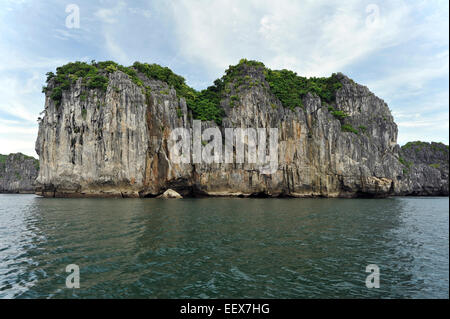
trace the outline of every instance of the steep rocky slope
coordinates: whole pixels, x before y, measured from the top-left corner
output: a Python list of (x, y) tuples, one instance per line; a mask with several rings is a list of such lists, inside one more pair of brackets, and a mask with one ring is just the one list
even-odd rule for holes
[(38, 176), (39, 164), (38, 160), (20, 153), (5, 155), (0, 155), (0, 193), (34, 193), (34, 183), (37, 176)]
[[(423, 178), (406, 170), (401, 150), (397, 143), (397, 127), (386, 103), (362, 86), (342, 74), (337, 74), (325, 79), (307, 80), (287, 71), (271, 71), (258, 62), (242, 60), (239, 64), (227, 70), (225, 76), (205, 91), (197, 93), (186, 86), (183, 81), (165, 69), (152, 68), (147, 65), (135, 64), (133, 68), (126, 68), (113, 64), (104, 65), (96, 64), (97, 70), (88, 69), (88, 74), (69, 68), (69, 73), (49, 74), (44, 115), (40, 121), (36, 150), (40, 157), (40, 171), (37, 180), (37, 193), (44, 196), (111, 196), (134, 197), (156, 196), (171, 188), (184, 195), (249, 196), (277, 196), (378, 197), (397, 195), (417, 194)], [(202, 119), (202, 129), (217, 127), (224, 133), (224, 128), (278, 128), (278, 167), (271, 175), (263, 171), (257, 163), (193, 163), (179, 164), (170, 160), (169, 137), (173, 130), (181, 127), (193, 130), (195, 119)], [(434, 190), (428, 186), (429, 194), (442, 194), (441, 185)], [(202, 144), (207, 144), (208, 138), (203, 137)]]
[(404, 165), (404, 171), (407, 177), (407, 194), (416, 195), (449, 195), (449, 146), (441, 143), (429, 143), (417, 141), (408, 143), (401, 148), (401, 155), (400, 160)]

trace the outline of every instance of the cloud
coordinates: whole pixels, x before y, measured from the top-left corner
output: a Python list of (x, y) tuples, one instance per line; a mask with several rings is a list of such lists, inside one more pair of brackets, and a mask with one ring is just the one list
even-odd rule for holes
[(23, 79), (12, 77), (0, 77), (0, 96), (2, 96), (2, 100), (0, 102), (0, 111), (18, 119), (21, 119), (26, 122), (34, 124), (37, 118), (36, 107), (42, 107), (40, 106), (34, 105), (34, 92), (40, 92), (39, 88), (41, 83), (40, 78), (35, 74), (24, 83), (22, 83)]
[(29, 156), (38, 157), (34, 149), (34, 143), (30, 143), (29, 141), (34, 139), (37, 134), (37, 129), (34, 134), (24, 135), (14, 135), (4, 134), (0, 135), (1, 154), (5, 154), (6, 155), (11, 153), (15, 153), (19, 152)]
[(152, 14), (150, 10), (139, 8), (128, 8), (128, 11), (133, 14), (137, 15), (141, 15), (145, 17), (146, 18), (151, 18), (152, 16)]
[(7, 50), (7, 48), (2, 48), (0, 45), (0, 54), (4, 60), (9, 63), (0, 63), (0, 72), (6, 71), (29, 70), (36, 70), (40, 69), (47, 70), (54, 69), (59, 66), (68, 62), (68, 58), (51, 58), (35, 56), (34, 58), (26, 56), (22, 53), (15, 50)]
[(104, 31), (103, 35), (105, 40), (106, 48), (108, 49), (109, 53), (114, 59), (116, 61), (120, 63), (126, 64), (129, 62), (129, 58), (122, 48), (121, 47), (115, 40), (113, 34), (113, 32), (109, 31)]
[(123, 1), (119, 1), (114, 7), (110, 8), (100, 8), (93, 14), (100, 19), (101, 36), (103, 37), (106, 49), (111, 57), (118, 62), (124, 64), (128, 63), (129, 59), (127, 55), (123, 49), (122, 49), (120, 44), (116, 41), (115, 36), (118, 32), (117, 31), (117, 25), (122, 21), (122, 14), (128, 11), (127, 4)]
[(115, 6), (111, 8), (101, 8), (96, 11), (95, 14), (103, 23), (113, 24), (118, 22), (117, 18), (120, 13), (125, 9), (127, 5), (124, 1), (118, 1), (116, 5), (117, 6)]
[(368, 26), (366, 21), (368, 17), (366, 6), (357, 1), (316, 1), (300, 2), (291, 0), (281, 1), (241, 1), (195, 1), (184, 0), (171, 5), (176, 30), (181, 50), (190, 58), (201, 63), (205, 63), (212, 69), (222, 69), (242, 57), (259, 58), (272, 68), (289, 68), (308, 76), (323, 76), (344, 68), (356, 60), (378, 50), (405, 42), (412, 36), (407, 24), (410, 8), (398, 1), (396, 6), (386, 3), (380, 6), (380, 14), (374, 19), (379, 22)]
[(374, 80), (368, 83), (369, 88), (376, 93), (391, 99), (402, 97), (408, 97), (426, 94), (428, 89), (427, 84), (432, 80), (441, 78), (444, 79), (448, 77), (449, 71), (449, 51), (447, 50), (428, 56), (417, 56), (413, 54), (408, 58), (410, 62), (405, 65), (401, 65), (386, 71), (386, 76)]

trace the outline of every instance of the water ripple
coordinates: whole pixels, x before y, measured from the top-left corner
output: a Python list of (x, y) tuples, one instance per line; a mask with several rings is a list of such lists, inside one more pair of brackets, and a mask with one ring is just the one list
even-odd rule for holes
[[(190, 199), (179, 201), (148, 199), (44, 199), (29, 195), (0, 195), (0, 298), (449, 298), (448, 198), (397, 198), (377, 200), (362, 199)], [(66, 272), (64, 268), (69, 264), (80, 265), (81, 289), (65, 289)], [(367, 264), (378, 264), (381, 273), (379, 289), (366, 289), (365, 284)]]

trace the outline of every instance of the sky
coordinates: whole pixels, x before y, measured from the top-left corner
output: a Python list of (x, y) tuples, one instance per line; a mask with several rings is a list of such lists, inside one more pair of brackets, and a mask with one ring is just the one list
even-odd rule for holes
[(257, 60), (274, 69), (290, 69), (303, 76), (328, 76), (335, 72), (341, 72), (368, 88), (389, 105), (399, 129), (398, 143), (402, 145), (409, 141), (423, 140), (449, 143), (449, 1), (421, 1), (287, 0), (222, 0), (124, 1), (118, 0), (80, 1), (0, 0), (0, 154), (18, 152), (37, 157), (34, 147), (38, 129), (37, 119), (44, 108), (44, 94), (40, 92), (45, 82), (45, 74), (68, 62), (113, 60), (127, 66), (136, 61), (155, 63), (171, 68), (174, 72), (186, 78), (187, 84), (197, 89), (205, 88), (222, 75), (227, 67), (238, 63), (241, 58)]

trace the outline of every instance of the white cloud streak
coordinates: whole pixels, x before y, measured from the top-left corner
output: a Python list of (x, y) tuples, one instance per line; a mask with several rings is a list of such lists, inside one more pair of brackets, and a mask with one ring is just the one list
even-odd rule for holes
[(342, 69), (354, 61), (378, 50), (405, 42), (413, 35), (408, 27), (410, 8), (401, 3), (380, 5), (380, 13), (376, 24), (367, 26), (366, 21), (368, 14), (365, 7), (360, 1), (306, 1), (302, 2), (290, 0), (282, 1), (243, 1), (195, 1), (183, 0), (172, 4), (173, 19), (177, 31), (180, 48), (190, 59), (208, 64), (211, 69), (222, 69), (230, 64), (235, 63), (242, 57), (255, 57), (261, 59), (270, 67), (292, 69), (303, 75), (310, 76), (325, 76)]

